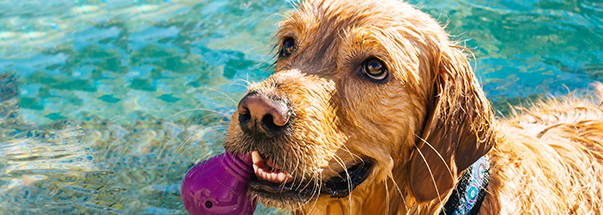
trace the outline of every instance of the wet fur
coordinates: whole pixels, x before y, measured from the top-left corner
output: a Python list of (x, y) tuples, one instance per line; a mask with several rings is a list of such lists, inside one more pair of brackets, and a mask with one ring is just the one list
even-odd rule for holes
[[(278, 57), (274, 74), (265, 81), (251, 85), (249, 90), (270, 98), (284, 101), (291, 109), (291, 120), (284, 136), (264, 139), (245, 135), (239, 127), (235, 112), (225, 143), (226, 150), (244, 153), (259, 149), (297, 179), (293, 183), (299, 188), (311, 187), (317, 194), (308, 202), (250, 193), (265, 204), (285, 208), (297, 214), (438, 214), (463, 170), (486, 153), (491, 157), (491, 180), (480, 214), (603, 214), (603, 108), (585, 99), (552, 99), (538, 103), (529, 110), (523, 109), (508, 119), (496, 119), (486, 98), (467, 60), (465, 50), (449, 40), (443, 29), (433, 18), (403, 2), (381, 0), (361, 1), (334, 0), (330, 1), (311, 0), (299, 4), (295, 13), (281, 23), (277, 38), (276, 51), (285, 38), (294, 38), (296, 45), (291, 57)], [(369, 177), (346, 198), (334, 199), (326, 195), (319, 195), (322, 182), (355, 164), (369, 161), (375, 164)], [(377, 83), (364, 76), (360, 69), (364, 61), (372, 56), (385, 61), (389, 75), (386, 81)], [(599, 83), (593, 95), (603, 96), (603, 87)]]

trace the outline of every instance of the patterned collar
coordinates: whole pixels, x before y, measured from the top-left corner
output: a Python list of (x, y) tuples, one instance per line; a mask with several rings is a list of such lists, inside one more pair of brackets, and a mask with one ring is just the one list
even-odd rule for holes
[(489, 172), (490, 170), (488, 154), (479, 159), (473, 164), (465, 170), (447, 202), (439, 215), (465, 215), (467, 214), (474, 215), (478, 214), (482, 203), (487, 191), (486, 190), (488, 185), (490, 173)]

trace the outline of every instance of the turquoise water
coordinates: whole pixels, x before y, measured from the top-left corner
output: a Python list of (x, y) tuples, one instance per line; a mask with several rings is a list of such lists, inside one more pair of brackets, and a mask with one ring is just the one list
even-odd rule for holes
[[(12, 81), (4, 83), (6, 89), (14, 89), (18, 94), (3, 95), (0, 113), (0, 214), (186, 214), (180, 201), (179, 182), (188, 169), (196, 162), (221, 152), (221, 139), (230, 114), (245, 91), (248, 82), (259, 81), (270, 75), (272, 35), (275, 31), (277, 22), (293, 10), (289, 1), (183, 0), (130, 1), (112, 0), (70, 1), (64, 0), (0, 1), (0, 74), (16, 74), (18, 89)], [(603, 3), (597, 0), (509, 0), (492, 2), (484, 0), (415, 0), (410, 2), (439, 20), (454, 37), (474, 52), (477, 75), (500, 115), (508, 114), (508, 103), (525, 105), (530, 101), (550, 95), (563, 95), (573, 90), (584, 92), (591, 88), (590, 83), (603, 80)], [(284, 213), (260, 206), (256, 214)]]

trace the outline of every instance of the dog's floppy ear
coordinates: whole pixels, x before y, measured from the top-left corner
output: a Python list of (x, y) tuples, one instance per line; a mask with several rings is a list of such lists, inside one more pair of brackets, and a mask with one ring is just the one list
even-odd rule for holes
[(454, 186), (460, 173), (489, 151), (493, 145), (492, 114), (490, 107), (481, 89), (463, 52), (457, 47), (447, 47), (440, 51), (433, 67), (435, 76), (434, 81), (433, 97), (428, 104), (428, 110), (422, 134), (416, 142), (416, 149), (410, 162), (410, 186), (413, 194), (419, 202), (431, 201), (438, 198), (441, 200)]

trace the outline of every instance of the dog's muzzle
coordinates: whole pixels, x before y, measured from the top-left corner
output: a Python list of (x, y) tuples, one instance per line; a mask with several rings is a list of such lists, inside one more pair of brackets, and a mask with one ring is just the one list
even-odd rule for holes
[[(264, 158), (258, 158), (254, 163), (256, 170), (256, 178), (251, 182), (250, 189), (258, 193), (285, 201), (306, 202), (315, 197), (320, 193), (329, 195), (333, 198), (342, 198), (347, 196), (369, 176), (373, 163), (374, 162), (366, 161), (357, 164), (339, 173), (338, 176), (321, 181), (297, 182), (296, 184), (294, 178), (286, 172), (281, 170), (278, 166), (267, 167), (268, 161), (258, 161)], [(287, 128), (291, 127), (291, 110), (284, 101), (251, 90), (239, 103), (238, 108), (238, 115), (239, 125), (243, 132), (256, 140), (269, 139), (286, 135)], [(270, 147), (268, 146), (256, 146), (253, 150), (262, 154), (262, 147)], [(288, 175), (282, 178), (277, 180), (275, 175), (280, 173)], [(272, 175), (272, 177), (260, 176), (264, 174)]]

